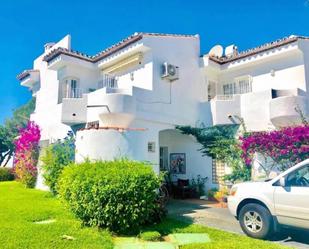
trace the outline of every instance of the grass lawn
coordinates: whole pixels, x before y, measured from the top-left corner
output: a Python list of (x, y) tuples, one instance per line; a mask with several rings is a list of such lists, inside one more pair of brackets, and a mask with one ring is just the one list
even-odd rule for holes
[[(113, 248), (112, 242), (112, 238), (108, 232), (92, 228), (81, 228), (80, 222), (73, 217), (70, 212), (65, 209), (60, 201), (52, 197), (49, 193), (42, 191), (25, 189), (21, 184), (14, 182), (1, 182), (0, 187), (0, 248), (5, 249), (9, 248), (16, 249), (25, 249), (72, 248), (95, 249), (99, 248), (104, 249), (109, 249)], [(45, 224), (35, 224), (34, 222), (49, 219), (55, 219), (55, 223)], [(64, 235), (73, 237), (75, 239), (71, 240), (62, 238)]]
[(262, 249), (277, 249), (290, 248), (288, 247), (266, 241), (257, 240), (250, 238), (246, 236), (235, 234), (204, 226), (184, 223), (173, 219), (166, 219), (165, 221), (157, 225), (155, 225), (147, 229), (155, 230), (159, 232), (163, 235), (166, 235), (172, 233), (207, 233), (211, 239), (211, 243), (186, 245), (180, 248), (182, 249), (251, 249), (255, 248)]
[[(62, 248), (97, 249), (95, 248), (108, 249), (113, 248), (112, 241), (112, 236), (107, 231), (90, 228), (82, 228), (79, 221), (74, 218), (63, 206), (61, 202), (46, 192), (26, 189), (18, 183), (14, 182), (1, 182), (0, 187), (0, 248), (25, 249), (47, 248), (55, 249)], [(183, 232), (190, 233), (207, 233), (212, 241), (210, 244), (185, 246), (181, 249), (201, 249), (206, 248), (219, 249), (238, 249), (245, 248), (274, 249), (287, 248), (282, 246), (268, 242), (251, 239), (247, 237), (197, 225), (191, 225), (171, 219), (166, 219), (165, 221), (157, 225), (145, 228), (144, 230), (154, 230), (159, 232), (163, 235), (167, 235), (171, 233), (179, 233)], [(36, 224), (35, 221), (54, 220), (54, 222), (46, 224)]]

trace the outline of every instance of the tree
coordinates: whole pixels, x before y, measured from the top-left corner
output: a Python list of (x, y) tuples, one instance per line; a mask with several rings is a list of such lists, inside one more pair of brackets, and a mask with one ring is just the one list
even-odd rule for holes
[(225, 150), (230, 151), (230, 145), (235, 142), (235, 135), (239, 127), (236, 123), (231, 125), (217, 125), (209, 127), (204, 127), (200, 128), (188, 126), (177, 126), (176, 129), (180, 130), (183, 134), (190, 135), (194, 136), (198, 142), (202, 144), (201, 151), (203, 155), (208, 156), (214, 159), (221, 160), (224, 158), (226, 153), (221, 150), (227, 151)]
[(63, 171), (64, 167), (74, 162), (75, 156), (75, 140), (73, 132), (68, 132), (67, 136), (63, 140), (59, 140), (45, 148), (42, 156), (40, 159), (42, 162), (42, 167), (44, 171), (43, 176), (47, 185), (55, 196), (57, 193), (57, 185), (58, 179)]
[(210, 127), (196, 128), (189, 126), (177, 126), (176, 128), (184, 134), (194, 136), (196, 139), (202, 146), (200, 150), (203, 155), (210, 157), (215, 160), (218, 160), (228, 164), (233, 170), (231, 175), (225, 176), (225, 179), (234, 182), (238, 180), (247, 181), (245, 180), (250, 180), (251, 177), (250, 168), (245, 166), (243, 161), (241, 157), (242, 152), (239, 146), (239, 143), (236, 137), (237, 132), (239, 128), (239, 124), (233, 124), (229, 125), (217, 125)]
[(35, 100), (33, 97), (29, 102), (15, 110), (12, 117), (5, 120), (4, 125), (0, 125), (0, 165), (6, 166), (8, 162), (11, 158), (15, 150), (15, 146), (14, 141), (18, 135), (20, 130), (26, 127), (28, 122), (30, 118), (30, 114), (34, 111), (35, 105)]

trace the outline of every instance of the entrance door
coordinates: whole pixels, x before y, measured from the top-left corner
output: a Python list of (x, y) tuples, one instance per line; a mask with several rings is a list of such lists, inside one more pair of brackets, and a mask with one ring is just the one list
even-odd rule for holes
[(168, 147), (160, 147), (160, 171), (168, 171)]

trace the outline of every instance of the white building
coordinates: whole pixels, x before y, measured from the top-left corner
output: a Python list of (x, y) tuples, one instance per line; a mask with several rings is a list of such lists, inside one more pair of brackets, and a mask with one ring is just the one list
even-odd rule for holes
[(31, 117), (42, 129), (42, 143), (47, 144), (65, 136), (70, 129), (76, 132), (76, 161), (80, 162), (86, 158), (108, 160), (124, 156), (138, 160), (149, 161), (156, 172), (171, 167), (171, 162), (177, 159), (185, 160), (185, 164), (176, 168), (177, 177), (190, 179), (199, 175), (208, 177), (207, 188), (217, 185), (218, 179), (224, 172), (224, 168), (212, 163), (211, 158), (203, 157), (198, 150), (201, 146), (191, 137), (180, 134), (174, 125), (188, 125), (195, 126), (202, 123), (206, 125), (223, 124), (239, 122), (239, 117), (243, 118), (249, 130), (265, 130), (280, 126), (299, 122), (299, 114), (294, 110), (297, 105), (305, 114), (309, 114), (307, 90), (309, 86), (309, 39), (305, 37), (292, 36), (239, 53), (234, 46), (227, 48), (225, 55), (221, 56), (220, 47), (216, 49), (214, 54), (201, 56), (199, 36), (143, 33), (136, 33), (94, 56), (89, 56), (72, 50), (70, 35), (65, 37), (57, 43), (46, 44), (44, 53), (34, 61), (33, 69), (25, 71), (18, 76), (22, 86), (28, 86), (36, 97), (36, 108)]

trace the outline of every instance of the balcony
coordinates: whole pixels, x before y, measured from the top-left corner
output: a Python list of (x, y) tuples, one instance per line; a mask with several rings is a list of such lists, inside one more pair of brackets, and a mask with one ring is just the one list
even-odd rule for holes
[(70, 126), (78, 124), (86, 123), (87, 119), (87, 95), (83, 95), (84, 91), (84, 89), (78, 88), (72, 88), (64, 92), (62, 102), (62, 111), (61, 122)]
[(72, 99), (78, 98), (82, 98), (84, 93), (86, 93), (85, 89), (79, 88), (71, 88), (73, 89), (69, 89), (64, 92), (63, 98)]
[(103, 120), (105, 125), (110, 126), (118, 126), (127, 127), (134, 118), (136, 110), (136, 106), (135, 99), (132, 95), (132, 91), (130, 89), (108, 88), (103, 88), (87, 94), (88, 100), (88, 115), (89, 121), (98, 119)]
[(232, 116), (240, 116), (241, 109), (240, 106), (240, 101), (241, 95), (236, 94), (238, 95), (216, 95), (210, 102), (212, 115), (213, 117), (213, 123), (214, 125), (221, 124), (229, 124), (233, 123)]
[(116, 77), (112, 75), (107, 74), (103, 74), (102, 76), (102, 80), (100, 82), (99, 80), (98, 87), (100, 88), (117, 89), (118, 87), (118, 81), (117, 77)]
[(76, 98), (78, 97), (70, 98), (64, 98), (62, 104), (62, 109), (61, 122), (68, 125), (72, 126), (73, 125), (82, 124), (87, 122), (87, 95), (82, 96), (84, 97)]
[(32, 92), (33, 96), (35, 96), (37, 91), (40, 89), (40, 74), (39, 70), (26, 70), (17, 76), (17, 78), (20, 82), (21, 86), (24, 86), (29, 88)]
[(293, 125), (301, 123), (301, 119), (300, 115), (296, 110), (295, 108), (299, 108), (303, 113), (307, 118), (309, 115), (309, 104), (308, 97), (304, 95), (293, 95), (285, 96), (281, 94), (279, 97), (276, 97), (271, 100), (269, 105), (270, 111), (270, 119), (274, 126), (278, 127), (282, 127), (290, 125)]

